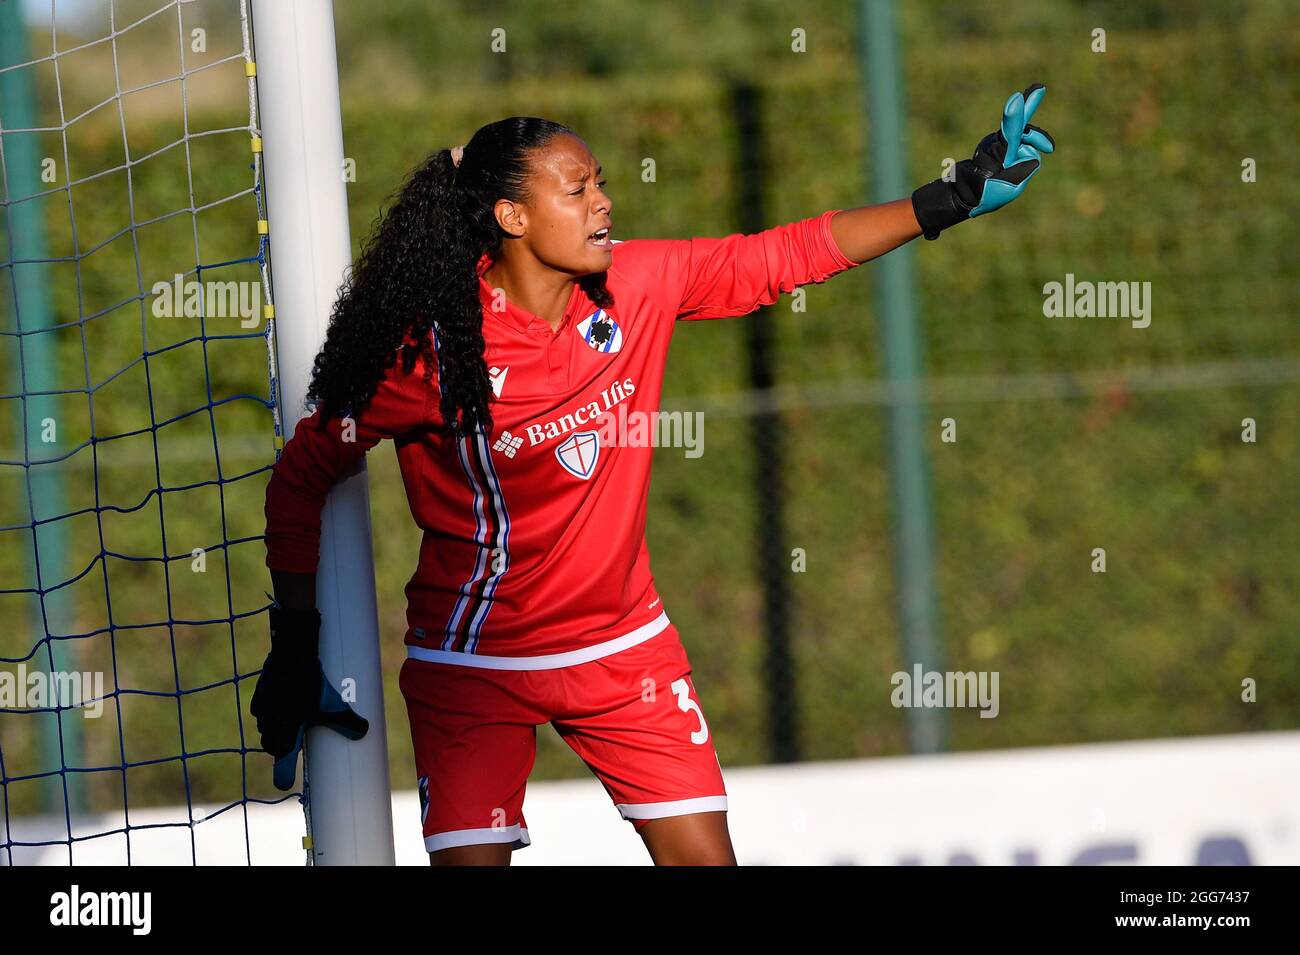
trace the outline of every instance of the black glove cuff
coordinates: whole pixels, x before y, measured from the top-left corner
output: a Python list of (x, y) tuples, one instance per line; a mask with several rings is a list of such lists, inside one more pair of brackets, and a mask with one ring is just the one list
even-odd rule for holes
[(296, 659), (311, 659), (318, 657), (319, 635), (321, 617), (318, 609), (307, 610), (273, 606), (269, 610), (271, 631), (271, 649), (273, 653)]
[(924, 236), (928, 240), (936, 239), (940, 232), (969, 218), (969, 209), (964, 206), (957, 197), (954, 183), (948, 182), (940, 178), (924, 185), (915, 190), (912, 195), (913, 210)]

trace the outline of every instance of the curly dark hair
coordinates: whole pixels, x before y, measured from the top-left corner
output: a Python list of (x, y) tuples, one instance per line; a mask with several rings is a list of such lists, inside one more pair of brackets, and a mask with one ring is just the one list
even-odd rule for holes
[[(307, 399), (318, 402), (322, 427), (330, 418), (361, 414), (373, 398), (385, 373), (395, 364), (400, 347), (404, 374), (412, 372), (418, 356), (425, 361), (425, 380), (430, 383), (435, 363), (439, 374), (440, 404), (445, 429), (459, 436), (479, 428), (490, 434), (492, 389), (485, 360), (477, 264), (485, 251), (497, 257), (507, 236), (496, 221), (493, 209), (498, 198), (527, 202), (531, 158), (558, 134), (575, 134), (562, 124), (534, 117), (511, 117), (481, 127), (466, 144), (459, 167), (453, 163), (450, 149), (440, 149), (409, 174), (390, 208), (381, 213), (340, 289), (322, 349), (315, 359)], [(611, 304), (601, 273), (578, 280), (598, 306)], [(437, 355), (433, 354), (435, 323)]]

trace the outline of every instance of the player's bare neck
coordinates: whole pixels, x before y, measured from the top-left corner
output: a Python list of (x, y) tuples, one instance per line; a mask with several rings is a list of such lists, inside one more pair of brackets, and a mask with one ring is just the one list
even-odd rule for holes
[(515, 266), (507, 257), (494, 262), (483, 274), (490, 286), (502, 289), (509, 303), (544, 320), (554, 332), (558, 330), (563, 320), (566, 307), (572, 294), (573, 277), (541, 265), (535, 260)]

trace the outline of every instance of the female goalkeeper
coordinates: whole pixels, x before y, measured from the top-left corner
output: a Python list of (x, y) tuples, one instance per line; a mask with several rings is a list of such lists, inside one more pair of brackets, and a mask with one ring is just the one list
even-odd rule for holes
[(793, 291), (1004, 204), (1020, 193), (1053, 142), (1027, 122), (1045, 92), (1037, 85), (1010, 98), (1002, 124), (948, 180), (935, 180), (901, 201), (819, 215), (750, 235), (674, 240), (612, 240), (612, 204), (596, 159), (575, 132), (542, 118), (514, 117), (484, 126), (460, 149), (439, 151), (413, 173), (368, 240), (336, 304), (308, 393), (317, 406), (287, 443), (266, 488), (266, 543), (277, 603), (271, 610), (272, 646), (251, 704), (265, 748), (276, 760), (276, 785), (291, 789), (305, 727), (324, 724), (357, 739), (367, 724), (343, 704), (320, 670), (315, 586), (322, 506), (333, 483), (382, 438), (394, 439), (411, 511), (424, 533), (418, 565), (407, 587), (406, 659), (399, 675), (412, 730), (426, 850), (434, 864), (508, 864), (512, 852), (531, 843), (522, 805), (540, 723), (549, 722), (594, 772), (658, 864), (734, 864), (722, 773), (686, 653), (653, 581), (644, 536), (652, 447), (627, 440), (628, 424), (657, 410), (669, 341), (681, 321), (744, 315)]

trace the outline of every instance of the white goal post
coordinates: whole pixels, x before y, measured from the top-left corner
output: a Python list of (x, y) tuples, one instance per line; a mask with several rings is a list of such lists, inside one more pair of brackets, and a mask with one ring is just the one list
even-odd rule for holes
[[(280, 404), (286, 441), (302, 413), (313, 361), (324, 340), (330, 312), (351, 257), (332, 0), (253, 0), (252, 12), (273, 282)], [(308, 843), (315, 865), (394, 865), (394, 848), (367, 481), (364, 461), (335, 487), (322, 514), (321, 558), (317, 578), (317, 603), (322, 615), (320, 657), (328, 679), (355, 681), (355, 710), (369, 721), (369, 733), (360, 741), (348, 741), (333, 731), (315, 728), (308, 733), (303, 789), (308, 801)]]

